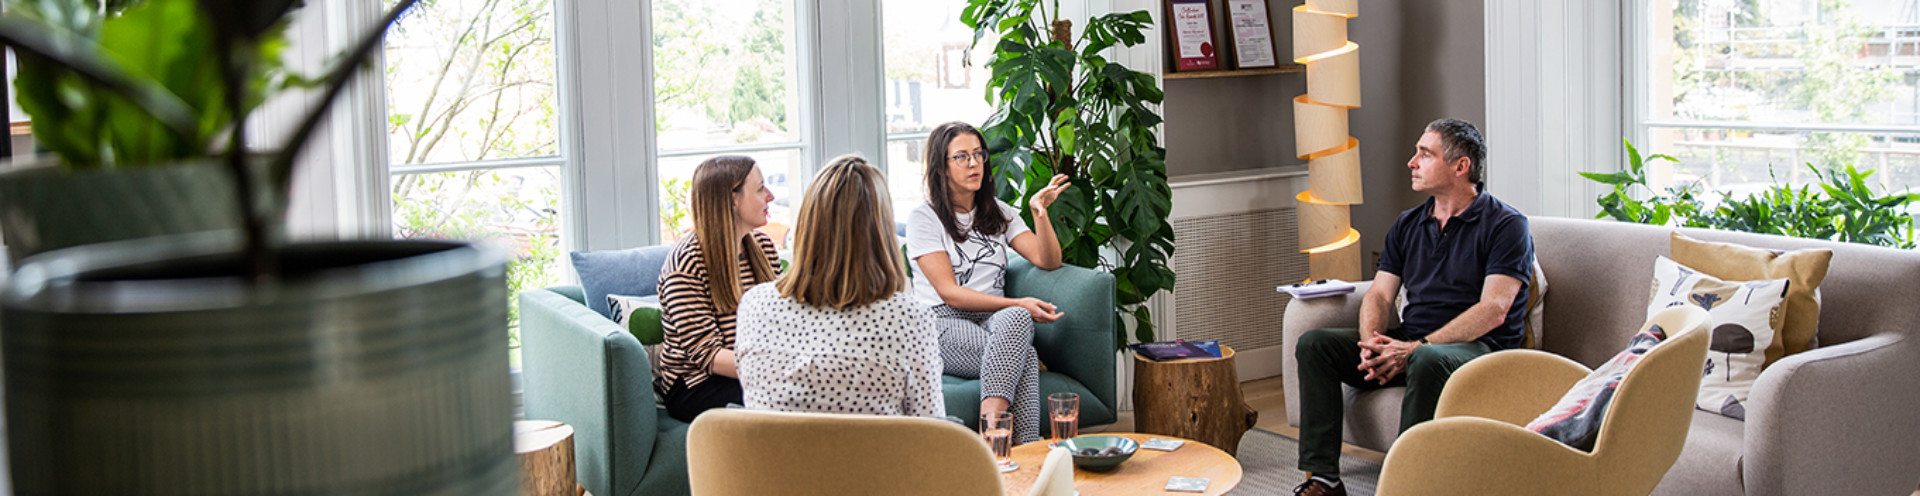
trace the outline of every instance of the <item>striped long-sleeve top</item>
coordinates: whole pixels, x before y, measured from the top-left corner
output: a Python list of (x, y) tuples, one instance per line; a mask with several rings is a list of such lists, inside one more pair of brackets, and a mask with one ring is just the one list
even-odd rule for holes
[[(663, 398), (667, 390), (677, 381), (685, 387), (692, 387), (705, 381), (712, 374), (711, 365), (716, 352), (735, 348), (735, 313), (720, 314), (717, 310), (708, 285), (710, 280), (704, 255), (695, 238), (689, 237), (676, 246), (662, 268), (658, 292), (661, 298), (664, 339), (660, 372), (654, 379), (654, 388)], [(737, 261), (739, 278), (735, 283), (744, 289), (763, 281), (755, 281), (747, 257), (757, 255), (743, 251)], [(778, 253), (772, 240), (765, 234), (756, 231), (752, 233), (761, 248), (761, 253), (777, 271), (779, 266)]]

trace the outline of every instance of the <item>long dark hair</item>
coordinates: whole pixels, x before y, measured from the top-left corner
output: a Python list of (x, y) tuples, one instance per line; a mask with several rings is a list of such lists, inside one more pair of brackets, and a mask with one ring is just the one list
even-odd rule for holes
[[(966, 242), (970, 236), (956, 224), (950, 185), (948, 161), (950, 141), (963, 134), (970, 134), (980, 141), (984, 149), (986, 142), (983, 136), (976, 128), (964, 122), (955, 121), (942, 124), (932, 130), (927, 140), (923, 158), (926, 165), (925, 180), (931, 206), (950, 238), (957, 242)], [(971, 231), (989, 235), (996, 235), (1004, 233), (1011, 221), (998, 206), (993, 168), (989, 159), (983, 165), (983, 179), (979, 190), (974, 194)]]

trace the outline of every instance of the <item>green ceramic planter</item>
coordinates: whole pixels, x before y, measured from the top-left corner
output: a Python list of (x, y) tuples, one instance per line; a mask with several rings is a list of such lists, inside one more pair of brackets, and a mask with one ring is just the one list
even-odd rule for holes
[(14, 491), (25, 494), (506, 494), (517, 493), (507, 349), (504, 252), (463, 243), (426, 241), (345, 242), (291, 246), (279, 257), (285, 273), (273, 282), (253, 283), (234, 276), (238, 262), (231, 235), (158, 238), (75, 247), (28, 258), (12, 276), (0, 298), (0, 352), (4, 352), (6, 421)]
[(237, 228), (240, 224), (234, 184), (226, 170), (211, 162), (79, 171), (63, 171), (56, 160), (13, 167), (0, 174), (0, 236), (4, 236), (8, 256), (16, 265), (27, 256), (51, 250), (94, 243)]

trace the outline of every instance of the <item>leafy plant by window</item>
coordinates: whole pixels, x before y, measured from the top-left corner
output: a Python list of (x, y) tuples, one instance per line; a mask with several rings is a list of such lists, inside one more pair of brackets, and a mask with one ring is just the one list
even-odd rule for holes
[(1613, 186), (1613, 191), (1596, 198), (1603, 211), (1595, 217), (1646, 224), (1711, 228), (1868, 244), (1906, 249), (1916, 248), (1915, 222), (1909, 207), (1920, 201), (1920, 194), (1878, 194), (1867, 180), (1874, 170), (1860, 171), (1850, 164), (1838, 169), (1822, 169), (1810, 163), (1804, 165), (1820, 180), (1816, 184), (1796, 186), (1778, 182), (1763, 191), (1744, 198), (1729, 198), (1717, 205), (1708, 206), (1695, 184), (1686, 184), (1659, 191), (1650, 185), (1645, 169), (1647, 160), (1679, 161), (1675, 158), (1660, 154), (1644, 157), (1631, 143), (1623, 140), (1628, 152), (1628, 168), (1617, 173), (1579, 173), (1585, 178)]
[[(1154, 21), (1146, 10), (1092, 17), (1077, 40), (1072, 37), (1071, 21), (1061, 20), (1058, 2), (1039, 0), (970, 0), (961, 20), (975, 31), (975, 44), (991, 32), (999, 37), (990, 65), (987, 99), (996, 112), (982, 128), (1004, 200), (1022, 205), (1056, 173), (1069, 176), (1072, 186), (1061, 194), (1051, 213), (1067, 264), (1111, 269), (1116, 278), (1116, 333), (1123, 333), (1127, 317), (1135, 322), (1135, 337), (1143, 342), (1154, 339), (1150, 311), (1143, 305), (1153, 294), (1173, 288), (1176, 277), (1167, 262), (1174, 249), (1164, 149), (1158, 146), (1155, 133), (1162, 120), (1149, 105), (1161, 103), (1163, 96), (1154, 76), (1111, 62), (1102, 54), (1112, 47), (1141, 45)], [(1114, 261), (1102, 258), (1103, 247), (1118, 255)]]

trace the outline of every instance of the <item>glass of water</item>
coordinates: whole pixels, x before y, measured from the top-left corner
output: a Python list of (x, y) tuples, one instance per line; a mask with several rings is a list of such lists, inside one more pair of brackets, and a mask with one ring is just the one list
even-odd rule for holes
[(1077, 436), (1077, 418), (1079, 407), (1079, 395), (1069, 392), (1053, 393), (1048, 396), (1048, 411), (1052, 434), (1049, 446), (1056, 446), (1062, 441)]
[(1018, 465), (1011, 460), (1010, 456), (1013, 443), (1012, 432), (1012, 413), (1003, 411), (995, 413), (982, 413), (979, 424), (980, 434), (992, 452), (1000, 472), (1008, 472), (1018, 469)]

